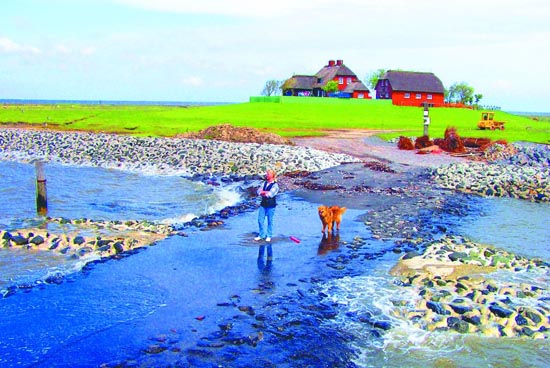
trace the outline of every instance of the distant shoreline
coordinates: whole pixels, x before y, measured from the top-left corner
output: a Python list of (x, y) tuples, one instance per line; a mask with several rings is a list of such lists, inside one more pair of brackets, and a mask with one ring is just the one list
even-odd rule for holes
[[(242, 103), (248, 101), (235, 101), (231, 102), (227, 101), (218, 102), (214, 101), (163, 101), (141, 100), (89, 100), (67, 99), (0, 99), (0, 104), (27, 105), (39, 105), (43, 104), (47, 105), (62, 104), (100, 105), (125, 106), (123, 105), (148, 106), (211, 106), (226, 105)], [(502, 110), (505, 112), (516, 115), (523, 116), (550, 116), (550, 112), (523, 111)]]
[(49, 99), (0, 99), (0, 104), (25, 105), (39, 105), (43, 104), (47, 105), (64, 104), (100, 105), (111, 105), (120, 106), (125, 105), (148, 106), (210, 106), (234, 104), (239, 102), (219, 102), (197, 101), (149, 101), (141, 100), (143, 101), (127, 100), (81, 100)]

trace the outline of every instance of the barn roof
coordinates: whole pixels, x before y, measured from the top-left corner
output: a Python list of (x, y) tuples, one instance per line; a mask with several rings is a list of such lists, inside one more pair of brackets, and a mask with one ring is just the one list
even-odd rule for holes
[(321, 80), (319, 84), (318, 82), (318, 86), (324, 86), (327, 82), (332, 80), (336, 77), (357, 77), (356, 74), (351, 71), (348, 67), (343, 64), (337, 65), (328, 65), (324, 67), (316, 73), (316, 77)]
[(416, 92), (439, 93), (444, 93), (444, 88), (442, 83), (439, 78), (432, 73), (420, 72), (412, 72), (388, 70), (380, 80), (388, 80), (393, 91), (407, 91)]
[(359, 81), (348, 84), (346, 87), (343, 91), (344, 92), (352, 93), (355, 91), (365, 91), (370, 92), (370, 90), (361, 82)]
[(306, 90), (310, 90), (313, 88), (313, 84), (317, 81), (317, 77), (313, 76), (301, 75), (295, 75), (285, 82), (285, 88), (289, 88)]

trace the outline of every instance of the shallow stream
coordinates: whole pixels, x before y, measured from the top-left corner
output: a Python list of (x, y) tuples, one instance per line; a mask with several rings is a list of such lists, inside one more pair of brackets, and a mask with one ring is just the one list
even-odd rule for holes
[[(399, 257), (391, 240), (375, 239), (364, 221), (365, 210), (351, 209), (345, 214), (341, 232), (331, 239), (322, 238), (316, 208), (320, 205), (289, 194), (282, 194), (277, 211), (273, 244), (256, 243), (256, 212), (249, 211), (227, 220), (224, 226), (210, 230), (188, 229), (188, 237), (174, 236), (118, 260), (95, 262), (80, 268), (56, 256), (40, 256), (29, 252), (0, 249), (0, 285), (21, 284), (19, 292), (0, 300), (0, 366), (5, 367), (31, 367), (168, 366), (228, 367), (249, 366), (412, 367), (508, 367), (513, 366), (546, 367), (550, 357), (550, 343), (546, 340), (498, 339), (445, 332), (431, 333), (415, 329), (405, 321), (393, 319), (391, 312), (392, 300), (408, 297), (388, 273)], [(220, 208), (235, 201), (233, 194), (178, 177), (147, 175), (110, 170), (56, 166), (47, 166), (50, 215), (72, 218), (173, 220)], [(513, 200), (472, 197), (468, 199), (469, 214), (444, 219), (450, 231), (530, 256), (548, 259), (547, 237), (550, 206)], [(35, 215), (33, 166), (0, 161), (0, 201), (4, 204), (0, 216), (0, 228), (10, 229), (39, 220)], [(63, 283), (25, 289), (24, 283), (56, 267), (71, 267)], [(366, 314), (393, 326), (389, 331), (374, 330), (359, 319)], [(291, 242), (290, 235), (298, 238), (300, 243)]]

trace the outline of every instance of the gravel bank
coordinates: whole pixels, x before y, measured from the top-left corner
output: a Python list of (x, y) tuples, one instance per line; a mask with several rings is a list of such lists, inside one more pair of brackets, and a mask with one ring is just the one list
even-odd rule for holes
[(438, 167), (432, 170), (433, 179), (444, 188), (490, 196), (509, 197), (535, 201), (550, 202), (550, 148), (546, 146), (531, 146), (515, 145), (514, 155), (502, 155), (497, 151), (504, 151), (503, 146), (495, 145), (487, 155), (496, 157), (494, 161), (484, 162), (475, 162), (459, 163)]
[(123, 168), (127, 170), (149, 170), (162, 173), (176, 173), (181, 175), (208, 174), (222, 174), (255, 175), (263, 173), (268, 167), (272, 167), (280, 174), (297, 170), (316, 171), (339, 165), (343, 162), (354, 162), (359, 160), (349, 155), (327, 152), (309, 148), (267, 144), (243, 143), (234, 143), (210, 140), (165, 138), (138, 137), (109, 134), (39, 131), (16, 129), (0, 129), (0, 159), (27, 162), (38, 159), (61, 163), (111, 168)]

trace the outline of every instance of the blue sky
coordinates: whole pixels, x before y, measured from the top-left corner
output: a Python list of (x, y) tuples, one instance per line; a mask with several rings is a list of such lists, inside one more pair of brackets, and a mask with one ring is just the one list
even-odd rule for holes
[(295, 74), (314, 74), (331, 59), (340, 59), (361, 79), (379, 68), (434, 72), (447, 88), (455, 82), (466, 82), (483, 95), (482, 104), (499, 106), (508, 111), (550, 112), (550, 3), (546, 0), (465, 0), (459, 3), (436, 0), (413, 1), (335, 0), (283, 0), (266, 2), (255, 0), (203, 0), (199, 1), (153, 0), (3, 0), (0, 9), (0, 98), (41, 99), (122, 100), (245, 102), (252, 95), (259, 95), (268, 79), (284, 80)]

